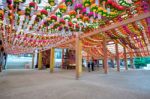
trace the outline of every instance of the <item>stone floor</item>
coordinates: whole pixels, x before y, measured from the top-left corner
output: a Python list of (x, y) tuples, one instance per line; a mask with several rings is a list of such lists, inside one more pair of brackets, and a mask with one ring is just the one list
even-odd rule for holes
[(0, 99), (150, 99), (150, 71), (137, 70), (133, 70), (125, 71), (123, 70), (119, 73), (115, 71), (110, 71), (107, 75), (100, 71), (92, 72), (84, 72), (79, 80), (75, 80), (75, 71), (65, 70), (60, 70), (54, 71), (56, 72), (52, 74), (47, 70), (40, 70), (42, 71), (34, 70), (9, 70), (7, 71), (3, 71), (0, 75)]

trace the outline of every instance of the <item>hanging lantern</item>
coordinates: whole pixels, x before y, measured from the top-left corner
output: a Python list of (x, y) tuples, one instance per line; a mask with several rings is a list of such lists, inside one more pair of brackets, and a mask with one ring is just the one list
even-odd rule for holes
[(57, 22), (56, 22), (53, 27), (55, 29), (59, 27), (61, 25)]
[(71, 10), (69, 13), (69, 14), (71, 18), (75, 18), (76, 16), (76, 11), (75, 10)]
[(83, 4), (85, 7), (89, 7), (94, 0), (83, 0)]
[(61, 25), (65, 25), (65, 21), (62, 17), (62, 19), (60, 19), (60, 23)]
[(74, 8), (78, 15), (79, 15), (79, 13), (82, 9), (83, 8), (82, 4), (75, 4), (75, 7)]
[(52, 22), (56, 22), (57, 20), (57, 16), (55, 15), (51, 15), (51, 18)]
[(100, 7), (98, 7), (97, 13), (101, 15), (103, 14), (103, 12), (104, 8)]
[(66, 5), (68, 6), (72, 6), (72, 5), (74, 1), (75, 0), (64, 0)]
[(66, 26), (68, 26), (68, 21), (70, 21), (70, 16), (68, 15), (66, 15), (63, 17), (66, 22)]
[(80, 14), (77, 16), (77, 18), (79, 21), (82, 20), (83, 16), (84, 15)]
[(52, 7), (50, 6), (45, 6), (45, 8), (43, 8), (49, 12), (53, 11), (52, 10)]
[(26, 16), (30, 16), (31, 10), (28, 6), (25, 10), (25, 14)]
[(62, 13), (58, 11), (57, 13), (56, 11), (56, 16), (60, 18), (62, 17)]
[(59, 23), (59, 19), (62, 17), (62, 13), (58, 11), (57, 13), (56, 11), (57, 20)]
[(83, 22), (88, 23), (89, 21), (89, 17), (85, 16), (83, 18)]
[(66, 5), (65, 4), (61, 4), (59, 7), (60, 12), (65, 13), (67, 9)]
[(96, 12), (98, 10), (98, 6), (96, 4), (92, 4), (91, 7), (91, 11)]
[(4, 18), (4, 11), (2, 10), (0, 10), (0, 20), (3, 20)]
[(35, 2), (31, 2), (30, 1), (29, 6), (31, 9), (35, 9), (36, 11), (37, 7), (37, 4)]
[(48, 2), (51, 6), (55, 6), (55, 0), (48, 0)]
[(43, 9), (42, 11), (41, 9), (41, 14), (43, 17), (44, 19), (47, 15), (48, 17), (48, 13), (47, 10)]

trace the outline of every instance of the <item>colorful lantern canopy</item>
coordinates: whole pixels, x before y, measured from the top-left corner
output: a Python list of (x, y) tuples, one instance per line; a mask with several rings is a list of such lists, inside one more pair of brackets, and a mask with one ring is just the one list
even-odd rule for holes
[(75, 18), (76, 16), (76, 11), (75, 10), (71, 10), (69, 13), (69, 14), (71, 18)]
[(66, 13), (67, 8), (65, 4), (61, 4), (59, 7), (60, 12), (64, 13), (65, 11)]

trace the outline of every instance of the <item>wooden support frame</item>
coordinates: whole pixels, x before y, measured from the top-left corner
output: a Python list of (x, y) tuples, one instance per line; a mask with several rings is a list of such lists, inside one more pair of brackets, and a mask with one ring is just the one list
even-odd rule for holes
[(53, 73), (54, 72), (55, 60), (55, 50), (56, 49), (52, 48), (50, 50), (50, 72)]
[(38, 61), (38, 69), (41, 70), (42, 68), (42, 52), (39, 52)]
[(108, 62), (107, 64), (108, 59), (107, 46), (106, 48), (107, 42), (105, 36), (103, 39), (103, 50), (104, 56), (103, 61), (104, 73), (107, 74), (108, 72)]
[(79, 35), (77, 32), (76, 37), (76, 60), (75, 58), (76, 64), (76, 79), (80, 79), (79, 78), (82, 72), (82, 43), (80, 39), (79, 40)]
[(120, 63), (119, 52), (118, 47), (118, 43), (115, 43), (116, 56), (116, 59), (117, 71), (120, 72)]

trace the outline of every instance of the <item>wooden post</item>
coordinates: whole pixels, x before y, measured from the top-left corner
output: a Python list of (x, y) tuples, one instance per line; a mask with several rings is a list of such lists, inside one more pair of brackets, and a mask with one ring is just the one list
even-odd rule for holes
[(42, 68), (42, 52), (39, 52), (38, 63), (38, 69), (41, 70)]
[(55, 52), (55, 49), (53, 48), (51, 48), (50, 53), (50, 72), (53, 73), (54, 71), (55, 59), (55, 54), (54, 56)]
[(116, 58), (117, 70), (119, 73), (120, 69), (120, 61), (119, 56), (118, 45), (119, 44), (115, 43), (116, 54)]
[(32, 56), (32, 70), (34, 67), (34, 61), (35, 53), (33, 53)]
[(103, 43), (103, 48), (104, 58), (102, 59), (104, 59), (103, 63), (104, 69), (104, 73), (107, 74), (108, 72), (108, 63), (107, 65), (108, 58), (107, 53), (107, 49), (106, 44), (107, 46), (106, 38), (104, 36)]
[(80, 79), (79, 78), (82, 72), (82, 43), (80, 39), (79, 40), (79, 36), (80, 35), (76, 34), (76, 79)]
[(128, 70), (127, 61), (127, 57), (126, 48), (124, 46), (124, 61), (125, 69)]

